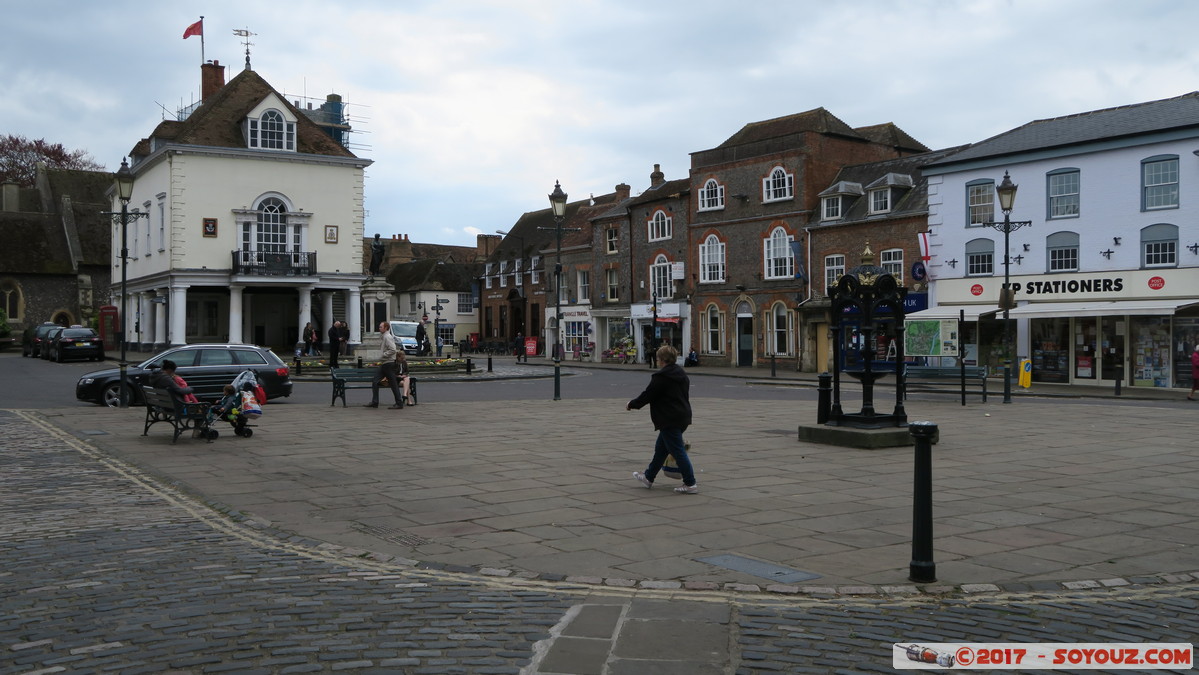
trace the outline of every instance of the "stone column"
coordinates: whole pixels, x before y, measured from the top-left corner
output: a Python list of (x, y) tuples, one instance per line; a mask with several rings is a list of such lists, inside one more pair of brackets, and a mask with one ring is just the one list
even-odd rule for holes
[(323, 325), (318, 327), (322, 342), (328, 342), (327, 332), (332, 323), (335, 318), (333, 315), (333, 292), (326, 291), (319, 294), (321, 302), (321, 312), (323, 319)]
[(244, 318), (243, 309), (244, 285), (236, 284), (230, 285), (230, 291), (228, 341), (232, 344), (244, 344), (243, 332)]
[(362, 335), (361, 316), (361, 308), (362, 304), (360, 288), (351, 288), (349, 291), (349, 301), (346, 306), (346, 311), (349, 328), (349, 343), (356, 347), (361, 344)]
[(160, 298), (164, 301), (153, 303), (154, 307), (155, 330), (154, 333), (154, 351), (159, 351), (165, 348), (168, 343), (167, 326), (167, 305), (165, 301), (167, 293), (166, 289), (155, 289), (156, 298)]
[(173, 285), (170, 289), (170, 346), (181, 346), (186, 344), (186, 305), (188, 285)]
[[(298, 342), (301, 343), (298, 348), (302, 349), (302, 345), (304, 338), (302, 332), (305, 325), (311, 321), (312, 299), (311, 297), (312, 287), (307, 285), (297, 287), (298, 299), (298, 309), (297, 330)], [(293, 349), (297, 348), (294, 344)]]

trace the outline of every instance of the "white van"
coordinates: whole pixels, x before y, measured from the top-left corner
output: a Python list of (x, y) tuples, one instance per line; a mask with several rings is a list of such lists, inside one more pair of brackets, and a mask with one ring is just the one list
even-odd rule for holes
[(391, 331), (397, 343), (397, 347), (402, 349), (408, 355), (412, 356), (420, 354), (420, 346), (417, 340), (417, 334), (418, 322), (401, 320), (390, 320)]

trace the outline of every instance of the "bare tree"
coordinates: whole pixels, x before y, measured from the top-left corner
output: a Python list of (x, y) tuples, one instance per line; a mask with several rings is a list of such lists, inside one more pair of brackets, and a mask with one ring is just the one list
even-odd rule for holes
[(85, 150), (68, 150), (61, 144), (48, 143), (44, 139), (30, 140), (24, 136), (10, 135), (0, 136), (0, 183), (14, 182), (24, 187), (34, 187), (37, 162), (45, 162), (49, 168), (91, 170), (104, 170), (104, 166), (100, 164)]

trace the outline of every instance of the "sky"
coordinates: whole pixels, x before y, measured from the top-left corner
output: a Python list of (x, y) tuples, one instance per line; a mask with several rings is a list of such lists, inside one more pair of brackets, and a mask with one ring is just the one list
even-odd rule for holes
[(421, 0), (157, 1), (0, 0), (0, 131), (85, 150), (110, 170), (165, 117), (199, 97), (201, 40), (181, 37), (186, 27), (204, 16), (204, 58), (228, 65), (227, 80), (244, 68), (245, 49), (233, 29), (249, 29), (252, 68), (283, 94), (321, 98), (336, 92), (349, 104), (355, 154), (373, 161), (366, 174), (366, 236), (407, 234), (412, 241), (474, 246), (477, 234), (507, 230), (525, 212), (545, 209), (556, 179), (573, 200), (606, 193), (627, 182), (636, 194), (647, 188), (654, 163), (672, 180), (688, 176), (691, 153), (716, 147), (746, 124), (823, 107), (853, 128), (892, 122), (933, 150), (980, 141), (1031, 121), (1175, 96), (1199, 89), (1199, 2), (1188, 0), (801, 0), (732, 3), (726, 0)]

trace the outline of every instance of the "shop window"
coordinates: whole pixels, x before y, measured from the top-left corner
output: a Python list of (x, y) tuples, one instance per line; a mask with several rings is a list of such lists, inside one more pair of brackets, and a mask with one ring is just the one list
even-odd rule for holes
[(1048, 272), (1065, 272), (1078, 270), (1079, 246), (1079, 234), (1071, 232), (1060, 232), (1050, 235), (1047, 239)]

